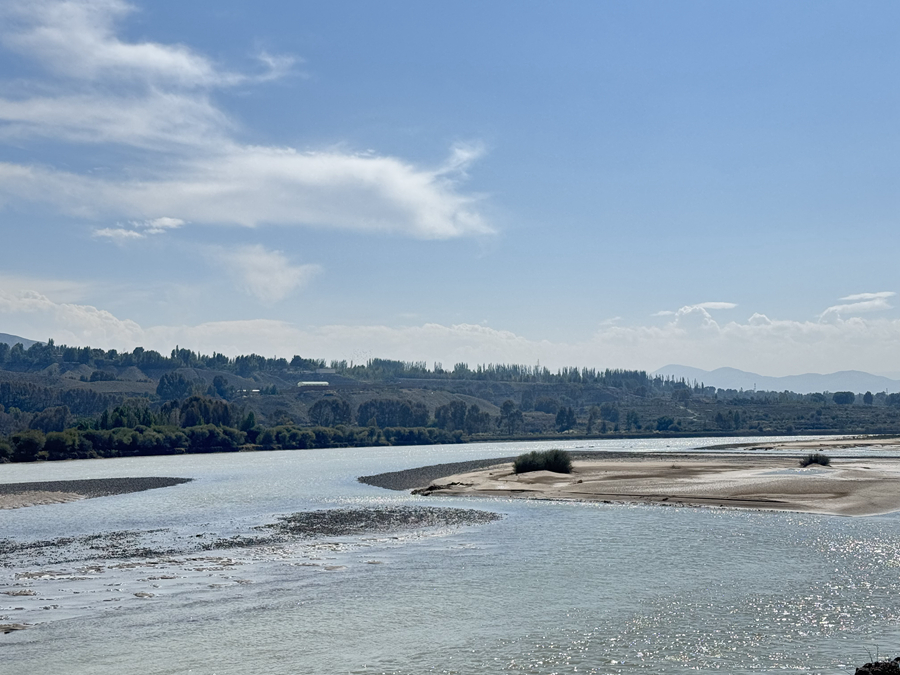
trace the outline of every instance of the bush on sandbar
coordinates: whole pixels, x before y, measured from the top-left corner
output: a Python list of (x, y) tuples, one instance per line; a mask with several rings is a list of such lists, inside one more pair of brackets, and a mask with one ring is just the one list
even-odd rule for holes
[(545, 451), (534, 451), (520, 455), (514, 461), (514, 470), (516, 474), (534, 471), (545, 470), (560, 473), (571, 473), (572, 469), (572, 462), (568, 453), (559, 449), (554, 449)]
[(827, 455), (820, 453), (811, 453), (800, 460), (800, 467), (806, 467), (815, 464), (823, 466), (830, 466), (831, 459)]

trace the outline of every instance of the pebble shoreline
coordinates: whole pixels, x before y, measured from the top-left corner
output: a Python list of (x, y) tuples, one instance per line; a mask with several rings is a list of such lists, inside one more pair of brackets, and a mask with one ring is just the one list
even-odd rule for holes
[(73, 480), (11, 483), (0, 484), (0, 495), (13, 495), (36, 491), (74, 493), (89, 498), (124, 494), (172, 486), (189, 482), (193, 479), (186, 478), (165, 477), (125, 477), (121, 478), (108, 478)]

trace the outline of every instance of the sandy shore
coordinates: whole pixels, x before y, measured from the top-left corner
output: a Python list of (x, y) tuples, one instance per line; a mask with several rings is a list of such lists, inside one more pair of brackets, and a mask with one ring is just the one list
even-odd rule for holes
[(865, 459), (833, 459), (831, 467), (813, 466), (801, 469), (796, 458), (761, 456), (714, 456), (699, 454), (681, 454), (673, 458), (582, 459), (574, 462), (571, 475), (542, 471), (515, 475), (510, 462), (444, 477), (415, 492), (426, 495), (479, 496), (594, 501), (655, 503), (807, 512), (850, 516), (880, 514), (900, 510), (900, 460), (879, 458)]
[(870, 451), (884, 450), (893, 451), (900, 450), (900, 437), (896, 436), (845, 436), (818, 438), (806, 440), (794, 440), (765, 443), (737, 443), (710, 445), (705, 447), (719, 449), (774, 450), (820, 451), (824, 452), (831, 449), (856, 449)]
[(187, 482), (191, 479), (166, 477), (127, 477), (123, 478), (91, 479), (64, 481), (49, 481), (25, 483), (12, 483), (0, 484), (0, 510), (20, 508), (30, 506), (69, 502), (81, 499), (128, 493), (171, 486)]

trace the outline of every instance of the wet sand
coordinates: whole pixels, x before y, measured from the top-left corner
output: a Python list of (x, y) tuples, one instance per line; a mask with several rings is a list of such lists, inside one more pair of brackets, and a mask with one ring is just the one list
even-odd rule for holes
[(616, 502), (651, 503), (806, 512), (850, 516), (882, 514), (900, 510), (900, 460), (880, 458), (862, 459), (833, 459), (830, 467), (815, 465), (800, 469), (797, 458), (748, 455), (717, 455), (684, 453), (669, 458), (632, 456), (626, 459), (582, 459), (574, 461), (572, 474), (539, 471), (516, 475), (510, 462), (443, 477), (414, 492), (425, 495), (470, 496)]
[(168, 477), (127, 477), (62, 481), (50, 481), (0, 484), (0, 509), (12, 509), (30, 506), (68, 502), (83, 499), (122, 494), (172, 486), (188, 482), (192, 479)]

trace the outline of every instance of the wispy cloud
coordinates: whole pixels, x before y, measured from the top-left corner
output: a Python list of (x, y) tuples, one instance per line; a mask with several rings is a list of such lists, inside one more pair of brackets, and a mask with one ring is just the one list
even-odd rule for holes
[(847, 302), (829, 307), (820, 315), (820, 319), (826, 319), (837, 316), (848, 315), (852, 315), (890, 309), (893, 307), (888, 301), (888, 299), (895, 296), (896, 292), (886, 291), (881, 292), (865, 293), (851, 295), (840, 298), (842, 300)]
[[(480, 197), (459, 190), (469, 168), (485, 152), (479, 144), (456, 144), (446, 161), (434, 167), (421, 167), (395, 157), (333, 149), (307, 150), (285, 147), (247, 145), (239, 141), (240, 127), (210, 97), (215, 89), (275, 80), (292, 71), (295, 58), (261, 53), (262, 72), (246, 74), (226, 69), (186, 46), (122, 40), (117, 25), (135, 9), (119, 0), (11, 1), (0, 12), (0, 40), (4, 46), (40, 63), (46, 70), (45, 78), (22, 83), (0, 82), (0, 140), (14, 138), (20, 144), (36, 139), (127, 149), (138, 154), (110, 178), (47, 166), (0, 163), (0, 200), (46, 204), (68, 214), (91, 219), (148, 220), (169, 217), (195, 223), (252, 226), (279, 224), (398, 234), (424, 239), (442, 239), (493, 232), (479, 208)], [(137, 239), (134, 227), (97, 229), (97, 236), (123, 241)]]
[(208, 249), (209, 255), (224, 267), (225, 271), (232, 277), (238, 287), (256, 298), (265, 305), (273, 305), (304, 287), (322, 268), (314, 264), (293, 265), (281, 251), (269, 251), (260, 245), (249, 245), (230, 249), (216, 247)]
[(662, 310), (654, 313), (650, 316), (656, 317), (681, 316), (700, 313), (708, 315), (706, 310), (726, 310), (735, 308), (739, 305), (730, 302), (710, 301), (684, 306), (677, 311), (669, 310)]
[(131, 221), (125, 226), (118, 226), (114, 228), (102, 228), (94, 230), (93, 235), (96, 237), (109, 239), (118, 243), (122, 243), (135, 240), (144, 239), (148, 236), (161, 234), (184, 225), (184, 221), (176, 218), (166, 217), (161, 217), (150, 220), (138, 221)]

